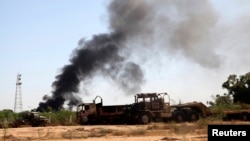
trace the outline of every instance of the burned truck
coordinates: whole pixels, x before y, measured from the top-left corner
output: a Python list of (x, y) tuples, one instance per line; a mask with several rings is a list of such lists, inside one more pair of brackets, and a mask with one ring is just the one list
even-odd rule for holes
[[(103, 102), (101, 97), (100, 96), (96, 96), (92, 103), (83, 103), (77, 106), (76, 119), (77, 117), (77, 123), (82, 124), (96, 124), (105, 123), (110, 122), (108, 123), (113, 123), (122, 118), (120, 117), (123, 116), (124, 112), (124, 108), (125, 109), (127, 105), (115, 105), (103, 106)], [(96, 103), (96, 101), (99, 97), (100, 101), (99, 103)]]
[(241, 109), (237, 110), (225, 110), (223, 113), (223, 117), (221, 118), (225, 121), (235, 120), (244, 121), (250, 121), (250, 109)]
[[(170, 101), (169, 97), (167, 93), (141, 93), (135, 95), (135, 101), (133, 104), (125, 105), (111, 105), (105, 106), (104, 107), (102, 97), (98, 96), (94, 99), (92, 103), (83, 103), (77, 106), (77, 113), (76, 111), (77, 122), (80, 124), (101, 124), (105, 123), (110, 124), (123, 123), (127, 124), (131, 123), (140, 124), (145, 124), (149, 123), (154, 120), (161, 119), (168, 119), (172, 117), (172, 113), (170, 107)], [(100, 98), (100, 102), (96, 103), (96, 98)], [(168, 96), (168, 100), (166, 103), (165, 96)]]
[(24, 114), (22, 118), (24, 122), (25, 125), (31, 125), (32, 127), (36, 127), (43, 126), (43, 127), (47, 126), (49, 120), (48, 119), (48, 118), (41, 115), (37, 112), (31, 111), (32, 112), (28, 112)]
[[(189, 106), (170, 106), (170, 96), (166, 93), (141, 93), (135, 95), (135, 101), (133, 104), (125, 105), (110, 105), (104, 106), (102, 98), (100, 96), (96, 96), (92, 103), (83, 103), (78, 105), (76, 115), (77, 123), (82, 124), (140, 124), (146, 124), (152, 121), (162, 121), (166, 122), (171, 121), (181, 122), (190, 121), (194, 121), (198, 120), (200, 115), (202, 111), (196, 110), (193, 108), (186, 108)], [(99, 98), (101, 102), (95, 102)]]
[(235, 120), (244, 121), (250, 121), (250, 105), (244, 104), (239, 104), (234, 106), (236, 107), (233, 109), (228, 109), (223, 111), (222, 114), (222, 119), (225, 121)]
[(38, 112), (31, 111), (31, 112), (26, 111), (24, 112), (19, 113), (19, 115), (12, 121), (5, 120), (5, 121), (1, 123), (0, 121), (0, 128), (15, 128), (28, 126), (37, 127), (41, 126), (45, 127), (48, 123), (48, 118), (45, 117), (40, 115)]

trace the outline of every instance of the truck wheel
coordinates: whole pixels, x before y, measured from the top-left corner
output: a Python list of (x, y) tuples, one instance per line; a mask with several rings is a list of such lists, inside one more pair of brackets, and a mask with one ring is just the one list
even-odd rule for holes
[(151, 119), (149, 115), (146, 113), (145, 113), (141, 114), (141, 116), (139, 118), (139, 122), (142, 124), (146, 124), (150, 123)]
[(247, 114), (242, 114), (242, 119), (243, 121), (247, 121), (248, 119), (248, 118)]
[(184, 122), (185, 121), (185, 117), (183, 112), (179, 111), (178, 111), (174, 113), (174, 120), (179, 123)]
[(199, 120), (198, 114), (197, 116), (195, 113), (192, 113), (190, 116), (190, 121), (193, 122)]

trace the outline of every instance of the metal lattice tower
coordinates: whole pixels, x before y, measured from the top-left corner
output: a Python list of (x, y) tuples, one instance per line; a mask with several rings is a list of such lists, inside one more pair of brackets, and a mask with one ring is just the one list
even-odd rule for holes
[(14, 112), (18, 113), (16, 112), (22, 112), (22, 102), (21, 87), (21, 83), (22, 85), (21, 80), (21, 74), (19, 74), (17, 75), (16, 86), (15, 101), (14, 108)]

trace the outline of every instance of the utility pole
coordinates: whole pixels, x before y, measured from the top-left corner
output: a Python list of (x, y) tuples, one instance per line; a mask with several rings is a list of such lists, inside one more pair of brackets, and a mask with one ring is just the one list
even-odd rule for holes
[(21, 74), (17, 74), (16, 87), (15, 99), (14, 110), (15, 113), (22, 112), (22, 102), (21, 87), (22, 83), (21, 82)]

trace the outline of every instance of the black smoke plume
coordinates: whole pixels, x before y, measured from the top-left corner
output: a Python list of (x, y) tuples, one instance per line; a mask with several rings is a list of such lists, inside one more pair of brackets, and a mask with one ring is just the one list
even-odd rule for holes
[(139, 66), (133, 62), (127, 61), (123, 56), (119, 55), (119, 45), (123, 38), (122, 34), (112, 33), (110, 34), (102, 34), (94, 36), (92, 40), (85, 42), (81, 40), (79, 44), (79, 48), (74, 51), (73, 55), (70, 60), (71, 64), (64, 66), (61, 73), (56, 78), (52, 85), (54, 90), (52, 92), (52, 96), (44, 98), (45, 102), (41, 102), (37, 110), (40, 111), (46, 110), (50, 107), (54, 110), (58, 110), (62, 109), (65, 102), (68, 101), (68, 105), (71, 107), (80, 103), (81, 99), (77, 94), (79, 91), (79, 85), (81, 81), (89, 80), (93, 77), (98, 74), (109, 76), (113, 80), (125, 91), (130, 92), (134, 92), (140, 90), (140, 86), (143, 81), (143, 75), (142, 71)]
[(133, 61), (133, 58), (140, 58), (142, 56), (147, 56), (147, 59), (153, 57), (151, 53), (155, 50), (170, 56), (174, 54), (181, 54), (186, 58), (204, 67), (213, 68), (220, 66), (220, 58), (215, 51), (213, 31), (217, 22), (217, 15), (212, 6), (208, 0), (192, 0), (188, 1), (182, 0), (158, 0), (154, 1), (146, 0), (114, 0), (108, 5), (110, 33), (95, 35), (88, 41), (80, 40), (79, 46), (74, 52), (70, 60), (70, 64), (63, 67), (61, 73), (56, 78), (52, 85), (53, 87), (52, 96), (47, 96), (39, 105), (38, 110), (45, 110), (50, 107), (55, 110), (61, 110), (66, 101), (70, 107), (75, 105), (82, 101), (78, 94), (80, 82), (88, 81), (92, 79), (96, 76), (103, 76), (111, 78), (123, 91), (130, 93), (139, 92), (141, 85), (144, 81), (143, 71), (139, 65), (138, 61)]

